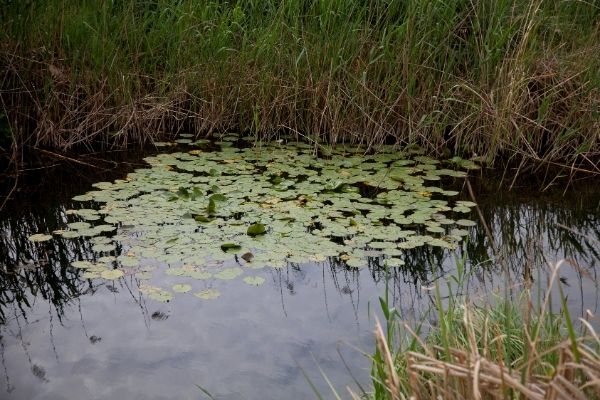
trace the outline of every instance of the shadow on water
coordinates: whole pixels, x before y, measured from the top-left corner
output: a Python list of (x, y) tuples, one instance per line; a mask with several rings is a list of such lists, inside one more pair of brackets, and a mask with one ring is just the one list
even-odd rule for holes
[[(170, 390), (156, 394), (156, 398), (197, 396), (193, 383), (210, 382), (221, 398), (265, 398), (260, 391), (269, 390), (276, 399), (283, 393), (298, 397), (311, 396), (308, 384), (298, 376), (296, 362), (310, 363), (306, 353), (318, 354), (317, 361), (337, 383), (347, 384), (346, 372), (331, 345), (343, 339), (357, 346), (371, 346), (369, 304), (373, 307), (385, 284), (386, 270), (382, 259), (371, 257), (365, 269), (349, 268), (336, 257), (319, 264), (287, 264), (285, 268), (269, 270), (271, 283), (258, 292), (240, 286), (232, 300), (205, 306), (176, 302), (164, 306), (148, 303), (136, 289), (140, 282), (126, 277), (113, 284), (99, 284), (81, 278), (82, 271), (69, 266), (73, 260), (93, 258), (92, 244), (85, 238), (34, 243), (27, 239), (31, 234), (58, 229), (65, 225), (71, 197), (89, 190), (91, 183), (116, 179), (140, 163), (136, 161), (116, 168), (91, 168), (71, 164), (44, 170), (24, 185), (0, 216), (0, 352), (4, 377), (0, 384), (9, 398), (40, 398), (49, 393), (70, 394), (68, 385), (73, 383), (63, 376), (79, 366), (100, 382), (88, 388), (91, 392), (125, 371), (135, 376), (136, 385), (149, 380), (158, 373)], [(516, 296), (526, 279), (544, 280), (547, 262), (567, 258), (571, 267), (561, 270), (561, 278), (568, 286), (569, 304), (581, 315), (586, 309), (597, 310), (596, 268), (599, 261), (600, 225), (600, 191), (594, 184), (577, 187), (564, 194), (551, 192), (542, 194), (525, 188), (504, 192), (496, 190), (497, 180), (481, 178), (472, 181), (482, 217), (490, 228), (491, 238), (481, 222), (470, 229), (470, 237), (454, 252), (426, 246), (406, 252), (404, 267), (391, 269), (391, 295), (396, 306), (407, 316), (417, 318), (427, 305), (428, 288), (437, 278), (455, 273), (456, 260), (465, 257), (470, 268), (469, 290), (478, 293), (502, 292), (508, 280)], [(127, 345), (136, 356), (149, 350), (145, 342), (171, 346), (179, 339), (181, 348), (176, 357), (167, 351), (151, 350), (159, 354), (142, 361), (125, 360), (120, 354)], [(70, 361), (68, 341), (73, 345), (103, 346), (108, 356), (95, 351), (75, 362)], [(368, 362), (358, 353), (350, 366), (361, 369), (363, 383), (368, 381)], [(182, 316), (202, 312), (206, 332), (202, 331)], [(103, 393), (100, 397), (135, 394), (137, 389), (132, 387)], [(191, 369), (185, 379), (178, 377), (181, 372), (173, 363)], [(115, 366), (122, 362), (126, 367), (110, 372), (98, 365)], [(217, 371), (233, 366), (233, 371), (220, 378)], [(32, 378), (39, 386), (24, 390)], [(140, 319), (142, 328), (132, 328), (135, 318)], [(115, 324), (110, 332), (102, 325), (105, 318), (107, 324)], [(31, 378), (21, 377), (23, 370), (29, 370)], [(268, 351), (290, 353), (286, 355), (268, 354)], [(460, 195), (469, 200), (465, 189)]]

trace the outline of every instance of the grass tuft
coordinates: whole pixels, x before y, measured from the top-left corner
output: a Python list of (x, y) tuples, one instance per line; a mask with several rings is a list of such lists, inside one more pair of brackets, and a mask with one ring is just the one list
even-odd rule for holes
[[(525, 290), (517, 301), (497, 298), (494, 304), (477, 305), (452, 294), (444, 304), (436, 299), (434, 313), (437, 322), (424, 334), (420, 334), (421, 324), (415, 328), (402, 321), (397, 314), (390, 313), (386, 299), (382, 301), (387, 328), (384, 330), (378, 320), (375, 329), (376, 348), (373, 358), (373, 391), (370, 397), (376, 399), (582, 399), (600, 398), (600, 339), (588, 319), (580, 319), (581, 330), (577, 333), (568, 311), (558, 275), (561, 262), (553, 267), (549, 286), (542, 304), (535, 304), (529, 289)], [(562, 301), (562, 309), (556, 314), (549, 310), (551, 288), (557, 284)]]

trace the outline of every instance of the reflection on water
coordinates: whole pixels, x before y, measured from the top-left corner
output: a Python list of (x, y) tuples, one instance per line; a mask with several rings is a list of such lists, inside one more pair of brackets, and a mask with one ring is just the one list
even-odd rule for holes
[[(34, 243), (27, 240), (29, 234), (56, 229), (66, 222), (65, 211), (71, 207), (69, 197), (87, 191), (91, 182), (113, 179), (124, 172), (91, 172), (78, 166), (74, 171), (62, 168), (51, 172), (30, 192), (24, 192), (0, 217), (0, 321), (1, 399), (117, 398), (169, 399), (174, 398), (202, 398), (197, 383), (220, 399), (314, 398), (301, 367), (325, 394), (329, 391), (316, 366), (321, 368), (341, 391), (347, 385), (355, 385), (340, 358), (339, 350), (358, 382), (369, 386), (369, 361), (353, 347), (372, 351), (372, 320), (386, 281), (381, 259), (371, 258), (366, 269), (349, 269), (336, 259), (310, 264), (288, 264), (285, 268), (258, 270), (267, 283), (257, 288), (231, 280), (223, 297), (208, 302), (182, 295), (165, 304), (146, 299), (138, 290), (140, 282), (131, 276), (109, 283), (81, 279), (82, 271), (69, 267), (72, 260), (89, 258), (93, 253), (88, 239)], [(525, 276), (537, 283), (545, 282), (545, 262), (568, 258), (571, 264), (560, 270), (575, 316), (587, 309), (597, 310), (596, 266), (599, 260), (599, 193), (590, 185), (565, 195), (529, 193), (523, 187), (508, 193), (498, 192), (489, 180), (476, 179), (472, 183), (488, 233), (481, 223), (472, 228), (470, 238), (454, 253), (426, 246), (407, 253), (405, 267), (391, 270), (390, 287), (395, 304), (407, 318), (419, 316), (429, 305), (428, 288), (438, 277), (454, 274), (455, 258), (466, 257), (471, 274), (467, 289), (473, 297), (492, 291), (502, 294), (508, 280), (512, 296), (520, 293)]]

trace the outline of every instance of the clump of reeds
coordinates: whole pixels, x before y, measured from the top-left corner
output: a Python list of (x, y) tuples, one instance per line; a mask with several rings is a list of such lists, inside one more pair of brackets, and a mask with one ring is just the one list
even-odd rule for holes
[(201, 135), (225, 131), (241, 131), (268, 140), (282, 132), (293, 133), (317, 143), (356, 142), (367, 147), (384, 142), (419, 143), (431, 151), (483, 156), (489, 160), (505, 159), (567, 164), (592, 172), (597, 170), (600, 91), (600, 24), (600, 8), (594, 2), (525, 0), (472, 1), (463, 0), (349, 1), (270, 0), (251, 2), (136, 0), (63, 2), (56, 0), (42, 0), (33, 2), (5, 1), (0, 9), (3, 30), (0, 34), (0, 129), (0, 136), (21, 146), (51, 146), (62, 150), (94, 141), (122, 145), (133, 139), (140, 142), (185, 130)]
[[(558, 278), (559, 263), (554, 268), (549, 285), (557, 285), (563, 308), (557, 313), (550, 310), (550, 286), (541, 304), (535, 305), (529, 290), (524, 290), (522, 297), (515, 303), (506, 298), (494, 304), (477, 305), (462, 301), (451, 295), (447, 304), (443, 306), (437, 290), (435, 313), (437, 324), (425, 333), (421, 331), (422, 325), (412, 327), (400, 321), (398, 314), (388, 308), (387, 300), (381, 299), (387, 324), (385, 331), (377, 321), (375, 334), (377, 346), (373, 359), (373, 399), (579, 399), (600, 398), (600, 339), (588, 318), (580, 319), (581, 329), (577, 332), (569, 314)], [(359, 398), (356, 394), (352, 393), (353, 398)]]

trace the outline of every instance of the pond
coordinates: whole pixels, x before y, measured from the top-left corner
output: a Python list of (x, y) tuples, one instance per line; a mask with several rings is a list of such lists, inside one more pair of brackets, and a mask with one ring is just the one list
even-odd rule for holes
[(26, 173), (19, 190), (0, 216), (0, 353), (2, 364), (1, 397), (9, 399), (118, 398), (169, 399), (204, 398), (202, 388), (218, 399), (314, 398), (311, 383), (326, 397), (330, 392), (325, 375), (342, 394), (346, 387), (369, 386), (369, 354), (373, 349), (373, 325), (379, 313), (379, 299), (388, 285), (393, 303), (409, 321), (421, 318), (430, 305), (431, 286), (456, 274), (457, 263), (464, 262), (468, 272), (463, 289), (476, 301), (492, 294), (518, 296), (527, 276), (543, 291), (550, 264), (565, 257), (569, 262), (559, 271), (574, 316), (597, 311), (598, 294), (595, 273), (598, 260), (600, 188), (586, 181), (563, 194), (564, 187), (538, 192), (534, 184), (519, 184), (511, 191), (500, 189), (499, 180), (482, 173), (474, 162), (457, 158), (439, 161), (423, 156), (417, 147), (400, 151), (389, 147), (365, 156), (364, 150), (350, 146), (318, 149), (299, 143), (252, 144), (227, 136), (219, 142), (195, 141), (185, 136), (143, 155), (123, 153), (111, 160), (88, 159), (84, 165), (67, 163)]

